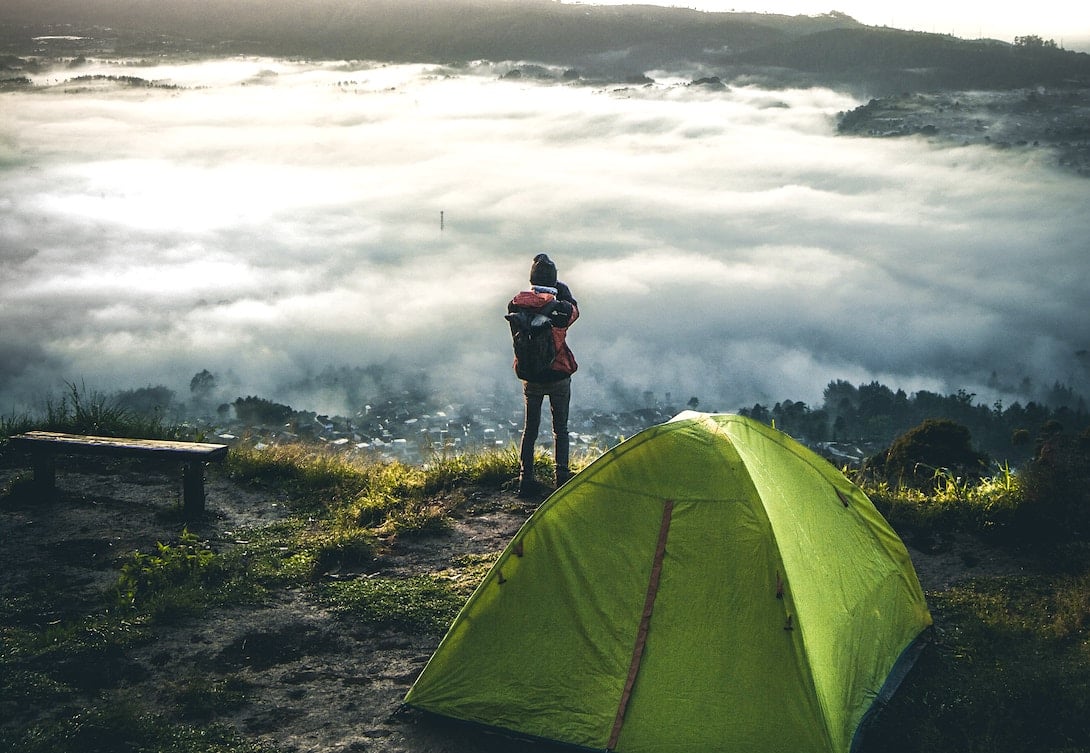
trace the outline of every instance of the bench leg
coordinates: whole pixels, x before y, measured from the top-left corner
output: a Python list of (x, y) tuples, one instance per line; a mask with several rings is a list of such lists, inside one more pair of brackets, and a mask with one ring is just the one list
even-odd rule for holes
[(191, 520), (198, 518), (203, 515), (205, 508), (204, 463), (199, 461), (189, 461), (184, 464), (183, 477), (183, 510), (186, 517)]
[(33, 480), (35, 493), (45, 498), (51, 497), (55, 488), (56, 469), (55, 458), (51, 453), (34, 453), (32, 460), (33, 468)]

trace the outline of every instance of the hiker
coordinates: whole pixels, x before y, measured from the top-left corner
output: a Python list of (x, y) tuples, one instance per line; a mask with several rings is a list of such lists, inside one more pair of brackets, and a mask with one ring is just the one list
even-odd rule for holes
[(555, 481), (557, 488), (570, 478), (568, 422), (571, 376), (579, 367), (566, 341), (567, 328), (579, 317), (577, 304), (567, 285), (559, 281), (555, 264), (545, 253), (534, 256), (529, 275), (530, 288), (515, 295), (507, 305), (507, 316), (514, 340), (515, 357), (514, 370), (522, 381), (525, 404), (525, 417), (520, 449), (519, 497), (529, 497), (542, 490), (533, 475), (534, 447), (540, 426), (542, 405), (545, 395), (549, 398), (554, 440)]

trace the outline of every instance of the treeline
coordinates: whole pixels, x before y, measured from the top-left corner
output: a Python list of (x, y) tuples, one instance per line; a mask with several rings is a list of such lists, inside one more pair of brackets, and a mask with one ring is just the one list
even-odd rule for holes
[(309, 0), (303, 4), (286, 0), (174, 0), (167, 3), (142, 0), (6, 0), (0, 6), (0, 40), (9, 37), (8, 49), (33, 24), (66, 29), (89, 27), (111, 36), (118, 51), (138, 44), (155, 53), (184, 39), (184, 45), (222, 52), (410, 62), (533, 61), (579, 70), (591, 77), (629, 75), (678, 66), (713, 71), (725, 80), (760, 75), (800, 85), (861, 85), (872, 93), (926, 90), (942, 86), (963, 89), (1070, 85), (1090, 81), (1090, 55), (1062, 50), (1054, 42), (1030, 35), (1016, 37), (1015, 44), (864, 25), (839, 12), (806, 17), (756, 13), (708, 13), (647, 5), (602, 6), (537, 0), (443, 0)]
[(1019, 42), (1013, 45), (992, 40), (966, 40), (948, 35), (874, 27), (830, 29), (765, 47), (741, 51), (726, 58), (733, 64), (746, 63), (782, 67), (815, 75), (822, 79), (878, 85), (892, 92), (944, 89), (1006, 89), (1039, 86), (1086, 85), (1090, 72), (1090, 55), (1060, 49), (1054, 42), (1026, 43), (1031, 37), (1018, 37)]
[(999, 462), (1019, 463), (1031, 457), (1039, 437), (1057, 430), (1078, 433), (1090, 427), (1090, 416), (1085, 399), (1065, 385), (1055, 383), (1043, 401), (1015, 402), (1005, 407), (1000, 400), (989, 406), (975, 400), (976, 394), (960, 390), (950, 396), (922, 390), (909, 395), (902, 389), (894, 390), (876, 381), (866, 384), (854, 385), (844, 380), (833, 380), (824, 390), (822, 407), (813, 408), (800, 401), (785, 400), (770, 407), (758, 403), (738, 412), (777, 427), (792, 435), (810, 442), (839, 442), (874, 447), (887, 447), (893, 439), (928, 419), (948, 419), (969, 428), (975, 447)]
[[(1033, 456), (1043, 438), (1057, 434), (1080, 435), (1090, 430), (1090, 413), (1085, 398), (1073, 389), (1058, 382), (1042, 392), (1040, 401), (985, 404), (976, 400), (976, 394), (962, 390), (946, 395), (924, 390), (909, 394), (874, 381), (857, 385), (838, 379), (825, 386), (821, 407), (812, 407), (801, 401), (785, 400), (770, 406), (757, 403), (736, 412), (774, 426), (807, 444), (830, 442), (853, 445), (869, 456), (890, 446), (895, 439), (928, 420), (945, 419), (965, 427), (970, 433), (973, 447), (995, 461), (1019, 465)], [(94, 393), (81, 402), (79, 390), (71, 389), (71, 404), (102, 402), (134, 416), (149, 416), (164, 421), (187, 421), (215, 414), (221, 422), (235, 419), (251, 426), (281, 426), (290, 421), (302, 424), (315, 421), (316, 414), (257, 396), (238, 397), (228, 402), (228, 387), (221, 388), (212, 372), (203, 369), (191, 379), (189, 400), (179, 400), (174, 391), (162, 385), (121, 391), (105, 396)], [(343, 394), (345, 406), (354, 406), (352, 420), (361, 429), (390, 420), (401, 422), (436, 409), (435, 395), (425, 375), (406, 377), (393, 370), (371, 367), (328, 369), (292, 389), (293, 394)], [(683, 408), (675, 406), (632, 413), (645, 426), (667, 419)], [(464, 422), (471, 422), (475, 406), (465, 406)], [(693, 396), (685, 407), (699, 409), (700, 400)], [(597, 412), (591, 405), (582, 409), (591, 417)]]
[(78, 76), (71, 79), (71, 83), (107, 82), (120, 84), (135, 88), (181, 89), (178, 85), (150, 81), (139, 77), (123, 75), (90, 74)]

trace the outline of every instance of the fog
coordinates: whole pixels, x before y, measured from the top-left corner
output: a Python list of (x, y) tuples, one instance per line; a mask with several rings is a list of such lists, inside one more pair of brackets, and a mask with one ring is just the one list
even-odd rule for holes
[(499, 79), (505, 68), (327, 64), (239, 58), (152, 67), (91, 64), (77, 73), (140, 77), (179, 88), (130, 88), (103, 80), (70, 81), (73, 71), (40, 74), (35, 89), (0, 93), (0, 411), (32, 410), (73, 382), (101, 392), (163, 384), (188, 399), (190, 378), (202, 368), (215, 373), (223, 400), (254, 394), (305, 409), (342, 414), (359, 408), (341, 387), (314, 389), (314, 377), (334, 366), (417, 378), (423, 372), (441, 400), (479, 405), (518, 398), (503, 306), (526, 281), (532, 255), (547, 251), (578, 299), (582, 316), (568, 336), (581, 366), (574, 383), (574, 404), (605, 409), (638, 403), (645, 390), (719, 411), (793, 398), (817, 406), (829, 380), (879, 381), (896, 389), (975, 392), (984, 399), (1033, 399), (1032, 389), (1060, 381), (1088, 394), (1086, 297), (1090, 259), (1090, 181), (1058, 170), (1044, 150), (945, 145), (918, 137), (894, 140), (837, 137), (834, 116), (862, 103), (832, 90), (708, 89), (652, 71), (653, 87), (597, 86)]

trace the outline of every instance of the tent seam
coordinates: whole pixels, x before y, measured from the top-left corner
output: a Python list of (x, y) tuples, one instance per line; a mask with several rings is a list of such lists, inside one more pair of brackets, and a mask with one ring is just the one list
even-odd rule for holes
[(663, 514), (640, 624), (638, 629), (629, 670), (607, 746), (607, 750), (614, 750), (620, 736), (625, 714), (629, 703), (642, 658), (655, 601), (657, 597), (666, 545), (672, 518), (674, 500), (665, 500)]

